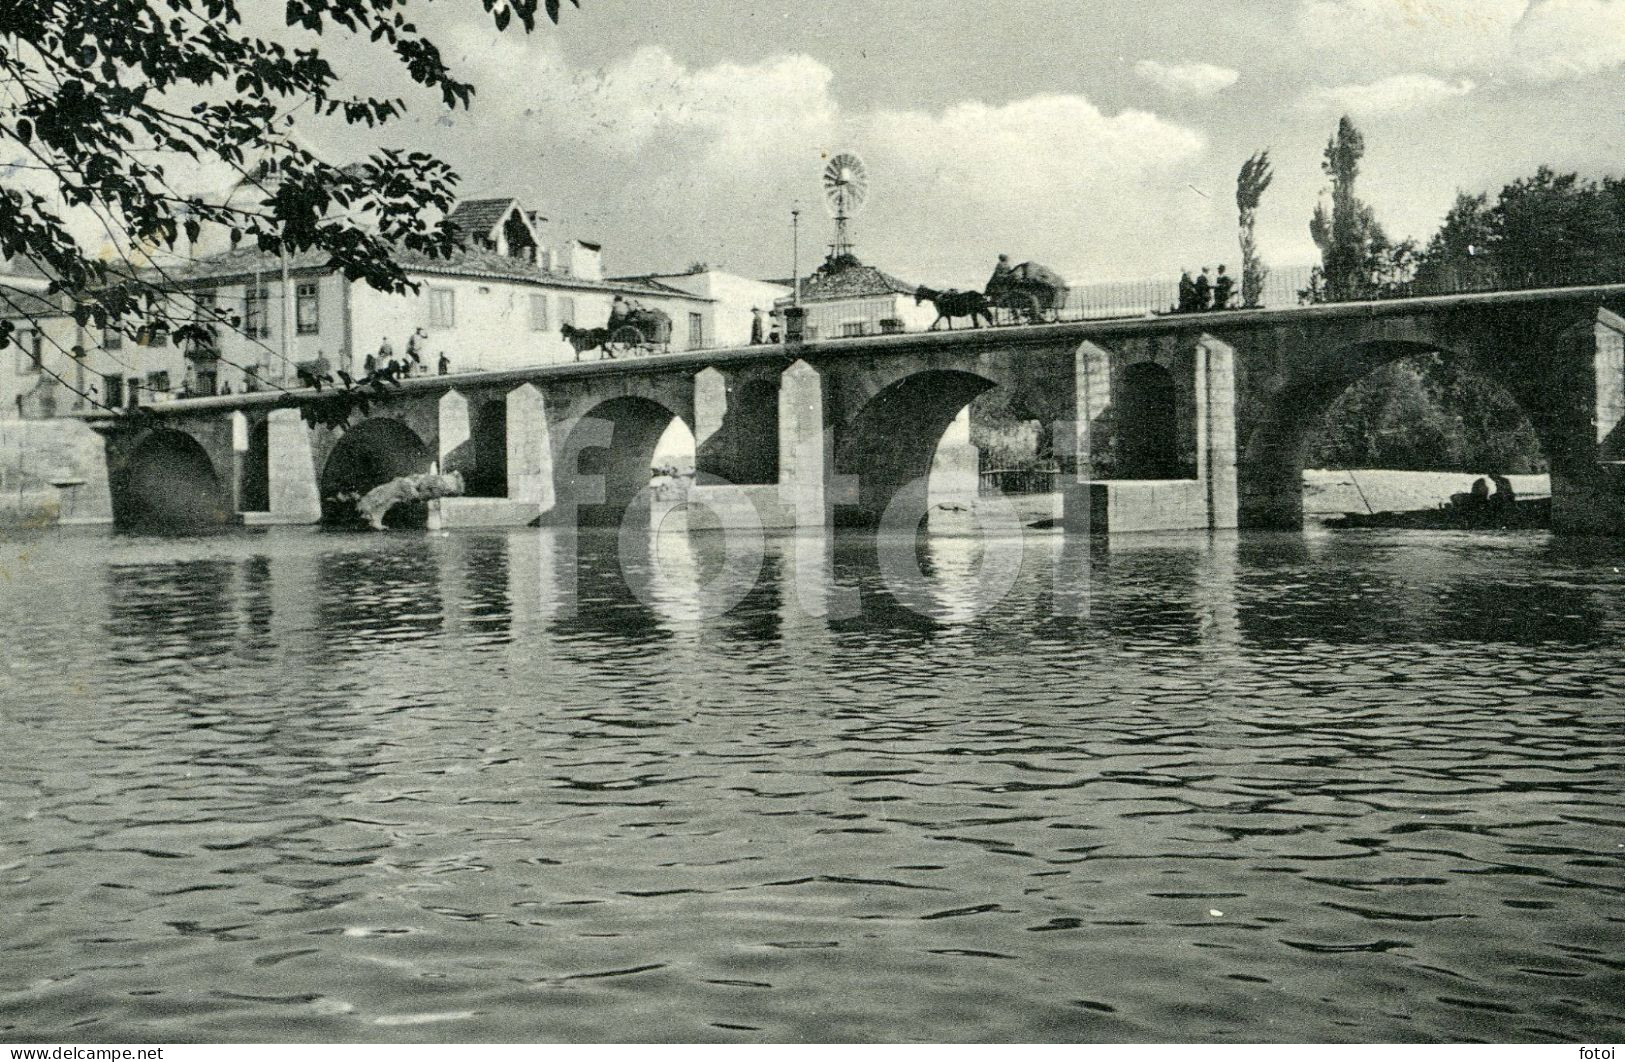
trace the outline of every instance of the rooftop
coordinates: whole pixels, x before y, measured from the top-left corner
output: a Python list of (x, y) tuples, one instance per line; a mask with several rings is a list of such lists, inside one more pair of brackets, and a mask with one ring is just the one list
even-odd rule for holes
[(448, 223), (466, 237), (488, 238), (492, 231), (519, 201), (514, 197), (465, 200), (458, 202), (447, 219)]
[[(526, 261), (481, 250), (459, 250), (443, 259), (408, 251), (396, 252), (396, 262), (408, 273), (513, 281), (546, 286), (694, 299), (700, 298), (669, 286), (632, 279), (594, 280), (542, 268)], [(191, 262), (187, 267), (169, 272), (173, 280), (189, 285), (207, 281), (218, 282), (280, 272), (283, 260), (278, 254), (247, 248), (241, 248)], [(329, 267), (327, 257), (319, 252), (305, 252), (289, 256), (288, 269), (297, 272), (326, 271)]]
[[(917, 287), (875, 267), (861, 263), (855, 256), (847, 255), (829, 260), (801, 283), (801, 302), (819, 302), (914, 293)], [(795, 282), (791, 280), (770, 280), (768, 282), (793, 287)]]

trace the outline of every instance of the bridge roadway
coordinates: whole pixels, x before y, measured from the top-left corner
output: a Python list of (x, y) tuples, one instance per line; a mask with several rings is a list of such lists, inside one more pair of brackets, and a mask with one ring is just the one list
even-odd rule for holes
[(151, 416), (96, 415), (90, 420), (105, 436), (115, 520), (125, 524), (229, 521), (305, 523), (340, 513), (335, 496), (433, 467), (464, 472), (471, 496), (432, 504), (429, 518), (442, 527), (619, 522), (645, 489), (655, 445), (675, 416), (694, 431), (699, 482), (687, 497), (701, 524), (790, 527), (916, 519), (941, 492), (974, 498), (976, 475), (962, 411), (987, 391), (1011, 414), (1040, 423), (1063, 466), (1064, 524), (1069, 530), (1104, 532), (1301, 525), (1303, 452), (1321, 414), (1345, 389), (1386, 361), (1441, 350), (1507, 391), (1529, 418), (1552, 469), (1554, 526), (1570, 533), (1618, 533), (1625, 525), (1625, 284), (890, 335), (661, 355), (407, 380), (343, 428), (308, 427), (283, 393), (185, 399), (150, 407)]

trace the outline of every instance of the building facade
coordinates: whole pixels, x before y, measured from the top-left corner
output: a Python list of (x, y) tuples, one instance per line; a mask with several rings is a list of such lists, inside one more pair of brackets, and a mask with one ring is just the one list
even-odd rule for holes
[[(931, 303), (916, 304), (915, 286), (847, 254), (828, 258), (814, 273), (800, 281), (799, 303), (804, 309), (805, 339), (816, 340), (924, 330), (937, 316)], [(774, 304), (780, 312), (798, 298), (793, 292), (777, 299)]]
[[(418, 290), (394, 295), (345, 278), (316, 253), (282, 256), (248, 249), (220, 252), (172, 266), (152, 281), (168, 291), (164, 326), (129, 336), (77, 327), (66, 302), (45, 300), (46, 279), (19, 273), (4, 280), (11, 297), (0, 313), (19, 324), (23, 347), (9, 350), (0, 380), (0, 400), (23, 417), (44, 417), (96, 405), (119, 407), (183, 397), (298, 387), (301, 369), (363, 375), (368, 358), (385, 351), (403, 359), (417, 332), (418, 373), (437, 373), (443, 356), (450, 373), (496, 370), (572, 360), (578, 355), (563, 333), (564, 325), (591, 329), (606, 326), (617, 296), (667, 313), (672, 320), (671, 351), (709, 346), (715, 331), (715, 299), (672, 286), (634, 280), (604, 280), (599, 246), (578, 239), (547, 248), (537, 227), (544, 219), (512, 198), (461, 204), (450, 219), (462, 235), (463, 248), (444, 260), (403, 252), (396, 259)], [(181, 323), (224, 319), (235, 324), (216, 324), (214, 342), (183, 349), (170, 335)]]
[(711, 331), (704, 337), (706, 346), (723, 347), (745, 346), (751, 342), (755, 310), (759, 309), (765, 314), (772, 312), (777, 301), (789, 294), (791, 289), (783, 283), (756, 280), (719, 270), (704, 268), (673, 274), (655, 274), (617, 279), (670, 288), (712, 301)]

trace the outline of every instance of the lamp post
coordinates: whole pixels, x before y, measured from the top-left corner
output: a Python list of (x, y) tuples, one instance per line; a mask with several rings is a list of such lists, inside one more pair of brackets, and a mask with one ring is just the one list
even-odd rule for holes
[(804, 311), (801, 305), (801, 285), (799, 271), (799, 206), (793, 206), (791, 211), (792, 221), (792, 280), (793, 288), (792, 305), (785, 311), (785, 330), (784, 339), (786, 343), (801, 343), (804, 339)]

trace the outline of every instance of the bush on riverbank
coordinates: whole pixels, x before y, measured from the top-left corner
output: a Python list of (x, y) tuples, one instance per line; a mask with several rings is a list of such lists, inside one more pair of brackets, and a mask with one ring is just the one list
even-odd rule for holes
[(1424, 471), (1460, 471), (1489, 470), (1511, 474), (1545, 473), (1548, 466), (1532, 427), (1514, 399), (1498, 386), (1464, 369), (1457, 359), (1444, 353), (1405, 358), (1376, 370), (1341, 395), (1323, 415), (1305, 458), (1310, 467), (1402, 469)]

